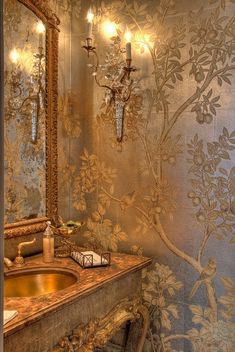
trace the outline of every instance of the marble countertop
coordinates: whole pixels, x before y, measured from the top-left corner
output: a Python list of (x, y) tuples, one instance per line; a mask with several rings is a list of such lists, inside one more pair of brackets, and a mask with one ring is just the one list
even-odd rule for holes
[(73, 271), (80, 276), (78, 282), (67, 288), (50, 294), (34, 297), (4, 298), (4, 309), (9, 310), (18, 310), (18, 315), (12, 320), (4, 325), (4, 336), (8, 336), (30, 324), (46, 316), (51, 312), (61, 309), (64, 305), (74, 301), (92, 293), (99, 289), (102, 286), (128, 274), (139, 270), (147, 266), (151, 263), (151, 259), (145, 257), (122, 254), (112, 254), (111, 261), (111, 266), (83, 269), (74, 261), (70, 258), (55, 258), (54, 262), (50, 264), (45, 264), (42, 260), (41, 255), (27, 258), (24, 268), (15, 270), (20, 270), (29, 268), (50, 267), (65, 268)]

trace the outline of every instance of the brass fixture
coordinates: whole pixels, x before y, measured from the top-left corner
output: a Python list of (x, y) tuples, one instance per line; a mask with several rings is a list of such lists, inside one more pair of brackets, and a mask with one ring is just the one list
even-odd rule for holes
[(14, 261), (14, 263), (16, 267), (20, 267), (24, 265), (24, 259), (22, 255), (21, 256), (21, 251), (22, 247), (29, 245), (30, 245), (36, 242), (36, 238), (35, 237), (32, 241), (22, 242), (18, 244), (17, 249), (18, 249), (18, 253)]
[(4, 258), (4, 263), (9, 270), (11, 268), (15, 265), (14, 264), (9, 258), (5, 257)]
[[(53, 218), (53, 222), (55, 226), (51, 225), (51, 222), (49, 225), (52, 230), (54, 235), (58, 237), (59, 237), (60, 245), (59, 247), (55, 249), (55, 257), (67, 257), (70, 255), (71, 251), (71, 242), (74, 246), (76, 244), (67, 239), (70, 238), (78, 232), (84, 224), (84, 222), (80, 221), (73, 221), (71, 220), (65, 223), (64, 223), (63, 219), (59, 216), (58, 215), (57, 219)], [(49, 223), (48, 221), (47, 224)]]
[(78, 274), (75, 274), (71, 271), (63, 269), (57, 268), (43, 268), (37, 269), (33, 268), (33, 269), (22, 270), (13, 272), (6, 272), (4, 280), (4, 297), (30, 297), (48, 294), (62, 290), (76, 283), (79, 278)]
[[(58, 216), (59, 222), (58, 221), (56, 222), (53, 218), (53, 220), (56, 225), (56, 226), (50, 224), (52, 223), (48, 222), (45, 224), (49, 224), (50, 227), (53, 231), (54, 235), (56, 235), (62, 237), (69, 237), (75, 235), (80, 229), (84, 224), (84, 222), (80, 221), (73, 221), (71, 220), (65, 223), (64, 222), (61, 217)], [(58, 225), (56, 224), (57, 222), (58, 224)]]
[[(108, 64), (100, 65), (99, 58), (96, 49), (92, 44), (92, 23), (94, 15), (93, 15), (90, 9), (87, 15), (89, 27), (88, 34), (85, 45), (82, 46), (87, 52), (89, 58), (92, 53), (94, 56), (96, 61), (94, 65), (90, 65), (93, 69), (92, 76), (93, 74), (96, 84), (100, 87), (106, 89), (105, 103), (114, 105), (115, 112), (116, 132), (118, 142), (121, 142), (123, 137), (123, 127), (124, 113), (126, 104), (130, 98), (133, 91), (136, 87), (134, 80), (130, 79), (131, 73), (136, 71), (137, 69), (131, 66), (132, 59), (131, 56), (131, 33), (127, 31), (128, 37), (125, 50), (121, 46), (121, 39), (119, 35), (114, 36), (111, 38), (113, 42), (113, 46), (116, 50), (114, 54), (114, 62), (111, 61), (110, 68)], [(110, 81), (110, 84), (102, 83), (98, 77), (99, 69), (106, 72), (105, 78)], [(126, 54), (126, 60), (121, 59), (121, 62), (117, 62), (115, 58), (125, 52)], [(108, 62), (109, 53), (106, 58), (106, 62)]]

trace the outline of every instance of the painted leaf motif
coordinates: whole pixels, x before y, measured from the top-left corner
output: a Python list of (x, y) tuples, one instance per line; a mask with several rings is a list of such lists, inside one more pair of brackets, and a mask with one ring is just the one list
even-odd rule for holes
[(171, 322), (169, 318), (169, 314), (166, 310), (162, 310), (161, 315), (162, 313), (162, 326), (168, 330), (171, 330)]
[(227, 277), (221, 277), (221, 281), (224, 286), (226, 290), (226, 294), (221, 296), (219, 300), (222, 305), (223, 305), (225, 309), (222, 313), (222, 314), (228, 321), (233, 319), (235, 314), (235, 284), (231, 278)]
[(92, 213), (92, 217), (94, 220), (95, 221), (100, 221), (101, 220), (101, 216), (99, 212), (97, 211), (96, 211)]
[(171, 304), (167, 306), (167, 310), (173, 315), (175, 319), (178, 319), (179, 317), (177, 306), (175, 304)]
[(203, 316), (203, 311), (201, 306), (195, 305), (190, 305), (189, 307), (193, 314), (200, 316)]
[(98, 204), (98, 211), (101, 216), (103, 216), (106, 212), (105, 208), (100, 204)]
[(127, 208), (132, 206), (135, 200), (135, 191), (134, 191), (127, 195), (124, 195), (121, 199), (121, 201), (120, 206), (122, 210), (128, 209)]

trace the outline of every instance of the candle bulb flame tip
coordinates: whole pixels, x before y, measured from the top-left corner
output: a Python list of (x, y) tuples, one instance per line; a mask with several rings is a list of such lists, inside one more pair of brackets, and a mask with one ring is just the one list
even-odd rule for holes
[(36, 27), (36, 31), (40, 34), (44, 33), (45, 31), (45, 26), (44, 25), (41, 21), (37, 23)]
[(125, 32), (125, 36), (126, 42), (131, 42), (131, 39), (132, 35), (128, 28), (127, 28)]
[(91, 10), (92, 9), (89, 9), (87, 15), (87, 17), (88, 23), (92, 23), (93, 21), (94, 15)]

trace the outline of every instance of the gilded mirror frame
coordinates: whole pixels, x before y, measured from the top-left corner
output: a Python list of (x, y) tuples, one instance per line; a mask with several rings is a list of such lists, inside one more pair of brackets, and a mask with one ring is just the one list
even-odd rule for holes
[(44, 0), (17, 0), (34, 13), (44, 24), (46, 28), (46, 77), (45, 81), (46, 89), (46, 122), (45, 126), (46, 146), (46, 200), (46, 212), (45, 217), (41, 217), (33, 219), (21, 221), (4, 225), (4, 232), (5, 238), (10, 238), (18, 236), (22, 236), (40, 232), (44, 230), (46, 221), (57, 215), (58, 209), (58, 195), (57, 172), (57, 115), (58, 77), (58, 37), (59, 31), (58, 26), (60, 22), (56, 15), (52, 11), (48, 5), (48, 1)]

